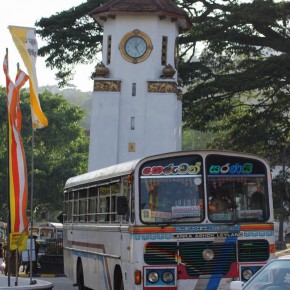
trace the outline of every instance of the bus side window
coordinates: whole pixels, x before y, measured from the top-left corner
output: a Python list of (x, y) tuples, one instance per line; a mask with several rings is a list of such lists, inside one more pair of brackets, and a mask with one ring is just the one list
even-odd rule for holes
[(79, 221), (82, 222), (86, 222), (87, 220), (87, 202), (87, 188), (83, 189), (80, 189), (79, 192)]
[(73, 221), (79, 221), (79, 201), (77, 200), (74, 201), (73, 212)]
[(99, 201), (98, 216), (98, 221), (103, 222), (105, 221), (106, 204), (106, 198), (104, 197), (99, 197)]
[(117, 212), (116, 205), (116, 197), (118, 194), (119, 196), (121, 191), (120, 186), (120, 181), (117, 183), (115, 183), (111, 185), (111, 210), (110, 208), (111, 214), (111, 222), (116, 222), (118, 221), (116, 213)]
[(72, 222), (72, 214), (73, 202), (71, 201), (68, 202), (67, 216), (67, 220), (68, 222)]
[(79, 202), (79, 221), (81, 222), (85, 222), (86, 220), (86, 203), (87, 199), (81, 199)]
[(104, 222), (109, 220), (109, 217), (108, 212), (110, 208), (110, 185), (105, 185), (107, 186), (101, 186), (99, 189), (99, 206), (98, 215), (98, 219), (100, 222)]
[(110, 204), (111, 204), (110, 196), (107, 196), (106, 199), (106, 204), (105, 213), (106, 211), (105, 219), (106, 221), (110, 221), (110, 214), (109, 214), (111, 206), (110, 208)]
[(89, 212), (88, 221), (93, 222), (97, 221), (98, 201), (98, 187), (96, 186), (89, 188), (89, 201), (88, 210)]
[(90, 198), (89, 201), (89, 214), (88, 219), (90, 222), (94, 222), (98, 219), (95, 218), (97, 217), (96, 215), (97, 203), (97, 199), (95, 198)]
[(123, 178), (122, 181), (122, 191), (121, 189), (122, 195), (123, 195), (127, 197), (128, 203), (128, 209), (129, 209), (126, 215), (122, 217), (122, 221), (124, 222), (128, 222), (129, 220), (129, 216), (132, 209), (133, 212), (133, 209), (131, 205), (129, 204), (130, 202), (130, 185), (128, 183), (128, 178)]

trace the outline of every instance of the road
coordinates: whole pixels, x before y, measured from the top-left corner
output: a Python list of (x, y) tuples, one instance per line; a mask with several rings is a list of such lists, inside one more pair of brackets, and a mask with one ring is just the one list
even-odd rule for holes
[[(73, 282), (69, 279), (65, 277), (60, 277), (46, 278), (38, 277), (40, 278), (36, 278), (36, 279), (48, 281), (54, 284), (54, 286), (53, 290), (75, 290), (79, 289), (77, 287), (73, 287)], [(288, 246), (288, 249), (284, 250), (285, 251), (276, 252), (276, 256), (281, 256), (285, 255), (290, 254), (290, 245), (286, 245)], [(0, 274), (0, 276), (2, 275), (4, 274)]]
[[(54, 278), (42, 278), (40, 279), (48, 281), (54, 284), (54, 286), (53, 290), (75, 290), (79, 289), (77, 287), (73, 287), (73, 282), (67, 278), (65, 277), (58, 277)], [(281, 256), (285, 255), (290, 254), (290, 245), (288, 245), (288, 248), (289, 249), (278, 252), (276, 252), (276, 256)]]
[(79, 289), (77, 287), (73, 287), (73, 282), (69, 279), (65, 277), (57, 277), (53, 278), (37, 278), (43, 280), (48, 281), (54, 284), (53, 290), (75, 290)]

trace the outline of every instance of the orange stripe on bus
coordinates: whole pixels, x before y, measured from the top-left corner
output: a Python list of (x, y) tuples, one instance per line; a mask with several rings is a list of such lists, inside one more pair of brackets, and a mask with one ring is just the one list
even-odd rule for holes
[(175, 231), (174, 227), (170, 226), (169, 226), (165, 228), (159, 227), (131, 227), (129, 228), (129, 232), (134, 234), (139, 233), (166, 233), (175, 232)]
[(272, 230), (274, 229), (274, 225), (272, 224), (256, 224), (252, 225), (242, 225), (240, 226), (240, 230)]

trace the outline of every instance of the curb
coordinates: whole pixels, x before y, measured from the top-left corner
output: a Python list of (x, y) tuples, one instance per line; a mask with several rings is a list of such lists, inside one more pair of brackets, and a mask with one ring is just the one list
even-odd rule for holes
[[(50, 278), (59, 277), (66, 277), (65, 274), (34, 274), (32, 277)], [(19, 274), (18, 277), (24, 278), (28, 278), (31, 276), (28, 274)]]

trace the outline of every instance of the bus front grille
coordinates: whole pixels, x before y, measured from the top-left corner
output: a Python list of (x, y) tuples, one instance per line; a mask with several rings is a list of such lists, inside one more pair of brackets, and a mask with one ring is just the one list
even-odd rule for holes
[[(192, 276), (199, 275), (221, 274), (224, 275), (228, 273), (230, 269), (232, 263), (236, 261), (236, 248), (235, 243), (225, 243), (202, 242), (198, 243), (180, 243), (179, 253), (181, 258), (181, 263), (184, 264), (188, 275)], [(213, 257), (211, 260), (207, 261), (203, 258), (203, 254), (205, 250), (211, 250), (213, 253)]]
[[(179, 244), (179, 256), (177, 260), (177, 250), (178, 248), (176, 243), (148, 243), (145, 247), (144, 259), (146, 263), (150, 265), (171, 264), (176, 264), (178, 259), (185, 268), (189, 276), (203, 275), (220, 274), (224, 275), (228, 273), (232, 263), (236, 261), (236, 243), (228, 243), (198, 242), (183, 242)], [(203, 257), (203, 252), (206, 250), (211, 250), (214, 255), (213, 259), (207, 262)]]
[(269, 250), (270, 249), (269, 244), (267, 240), (240, 240), (242, 241), (238, 241), (238, 258), (239, 262), (260, 262), (267, 261), (269, 258), (270, 253)]
[(148, 243), (145, 248), (144, 259), (146, 263), (150, 265), (169, 264), (176, 264), (176, 262), (177, 244), (175, 243), (160, 243), (156, 242), (158, 243)]

